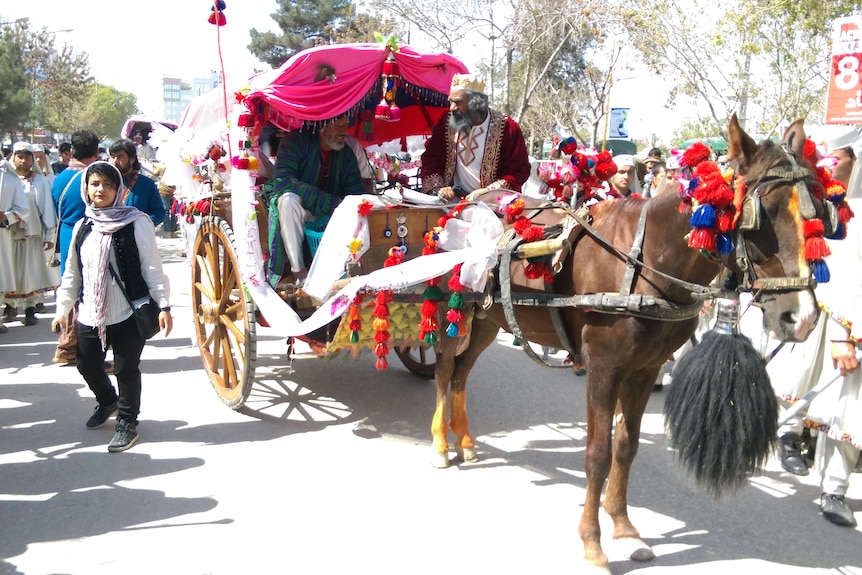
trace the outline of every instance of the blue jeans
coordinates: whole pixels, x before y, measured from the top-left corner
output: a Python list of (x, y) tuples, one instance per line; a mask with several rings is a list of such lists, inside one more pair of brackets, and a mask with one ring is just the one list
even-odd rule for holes
[(121, 322), (107, 326), (106, 343), (113, 349), (114, 365), (114, 373), (117, 380), (119, 395), (115, 390), (108, 376), (104, 370), (106, 351), (102, 349), (96, 328), (77, 323), (77, 369), (87, 383), (100, 405), (107, 406), (118, 400), (119, 404), (118, 419), (124, 419), (136, 425), (140, 408), (141, 386), (140, 358), (146, 342), (138, 332), (133, 315)]
[(160, 196), (166, 211), (163, 228), (165, 232), (174, 232), (178, 231), (178, 226), (176, 216), (171, 214), (171, 210), (174, 200), (173, 196), (165, 196)]

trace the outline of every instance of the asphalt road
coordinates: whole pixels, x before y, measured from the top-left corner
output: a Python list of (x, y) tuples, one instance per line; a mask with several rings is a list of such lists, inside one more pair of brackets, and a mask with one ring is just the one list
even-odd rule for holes
[[(126, 453), (108, 454), (112, 425), (90, 431), (83, 426), (95, 402), (75, 369), (51, 364), (55, 343), (47, 315), (33, 328), (14, 323), (0, 339), (0, 574), (49, 575), (158, 574), (468, 574), (577, 573), (582, 549), (577, 532), (584, 492), (583, 453), (586, 436), (583, 377), (536, 366), (503, 333), (480, 360), (469, 384), (469, 411), (481, 461), (440, 470), (430, 468), (430, 427), (435, 391), (432, 383), (409, 374), (393, 356), (388, 372), (376, 372), (373, 357), (287, 360), (285, 343), (261, 328), (256, 386), (243, 413), (223, 407), (204, 373), (192, 334), (187, 262), (179, 254), (181, 240), (159, 240), (173, 285), (174, 334), (150, 341), (143, 355), (144, 387), (139, 443)], [(610, 518), (601, 516), (613, 574), (810, 573), (862, 574), (861, 530), (836, 527), (819, 516), (817, 478), (786, 475), (774, 460), (740, 492), (716, 501), (690, 484), (665, 444), (660, 393), (650, 399), (629, 494), (631, 517), (658, 557), (646, 564), (629, 561), (612, 547)], [(862, 476), (855, 475), (848, 502), (862, 520)]]

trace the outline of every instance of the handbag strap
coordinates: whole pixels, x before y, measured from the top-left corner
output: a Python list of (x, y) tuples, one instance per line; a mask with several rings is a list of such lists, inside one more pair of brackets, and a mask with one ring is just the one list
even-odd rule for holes
[(111, 275), (117, 283), (119, 287), (129, 305), (133, 312), (135, 309), (134, 305), (127, 292), (122, 281), (119, 277), (112, 264), (109, 261), (108, 267)]

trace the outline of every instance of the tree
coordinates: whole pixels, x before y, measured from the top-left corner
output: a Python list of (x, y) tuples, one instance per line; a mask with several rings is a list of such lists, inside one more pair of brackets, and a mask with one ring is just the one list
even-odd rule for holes
[(32, 101), (27, 86), (27, 79), (22, 62), (22, 51), (20, 47), (7, 32), (0, 36), (0, 134), (8, 134), (12, 141), (14, 133), (23, 126), (30, 113), (32, 106)]
[(88, 56), (84, 53), (75, 53), (67, 44), (58, 50), (55, 46), (55, 34), (44, 28), (40, 30), (30, 30), (28, 19), (13, 22), (6, 30), (3, 37), (17, 46), (20, 54), (20, 63), (25, 73), (24, 88), (30, 95), (31, 105), (28, 115), (22, 118), (18, 127), (28, 129), (31, 133), (34, 128), (41, 127), (56, 131), (67, 132), (71, 131), (66, 123), (68, 117), (67, 110), (79, 103), (86, 97), (87, 86), (92, 82), (89, 72)]
[(250, 32), (251, 42), (248, 46), (251, 53), (274, 68), (278, 67), (286, 60), (301, 50), (315, 46), (339, 42), (372, 41), (374, 31), (388, 34), (392, 32), (392, 23), (369, 14), (358, 14), (355, 6), (351, 0), (278, 0), (279, 8), (271, 16), (282, 31), (281, 35), (271, 32), (260, 32), (253, 28)]
[(113, 87), (96, 83), (87, 86), (85, 99), (67, 111), (68, 132), (86, 128), (92, 130), (103, 139), (112, 139), (116, 138), (127, 118), (139, 112), (136, 101), (136, 97), (130, 93), (120, 91)]
[[(698, 134), (698, 137), (724, 136), (731, 113), (737, 112), (749, 132), (765, 137), (774, 134), (778, 125), (801, 116), (817, 116), (821, 113), (829, 69), (829, 36), (834, 18), (852, 13), (859, 8), (856, 0), (758, 0), (717, 4), (700, 0), (625, 0), (626, 16), (622, 22), (647, 65), (656, 73), (665, 72), (664, 77), (672, 86), (668, 102), (672, 107), (677, 96), (684, 95), (704, 105), (710, 122), (699, 122), (705, 126), (721, 125), (721, 133)], [(682, 25), (683, 22), (697, 22), (696, 26)]]

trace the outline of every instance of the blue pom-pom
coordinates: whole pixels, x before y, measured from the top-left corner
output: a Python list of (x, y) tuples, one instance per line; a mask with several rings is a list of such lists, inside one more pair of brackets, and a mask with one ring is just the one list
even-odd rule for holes
[(446, 331), (447, 336), (452, 337), (454, 337), (453, 338), (458, 336), (458, 325), (454, 323), (450, 323)]
[(733, 251), (733, 243), (731, 238), (729, 234), (725, 233), (722, 233), (717, 235), (717, 253), (724, 255), (730, 255)]
[[(226, 7), (224, 0), (217, 0), (217, 4), (219, 12), (220, 11), (224, 11)], [(213, 5), (210, 9), (211, 11), (215, 11), (216, 3), (213, 3)]]
[(716, 213), (714, 208), (706, 203), (698, 206), (692, 215), (689, 222), (692, 227), (705, 228), (714, 228), (716, 224)]
[(699, 184), (699, 178), (697, 177), (693, 177), (689, 182), (688, 189), (690, 193), (693, 193), (697, 188)]
[(827, 265), (825, 261), (822, 260), (812, 261), (811, 264), (814, 278), (818, 284), (828, 283), (830, 280), (830, 273)]

